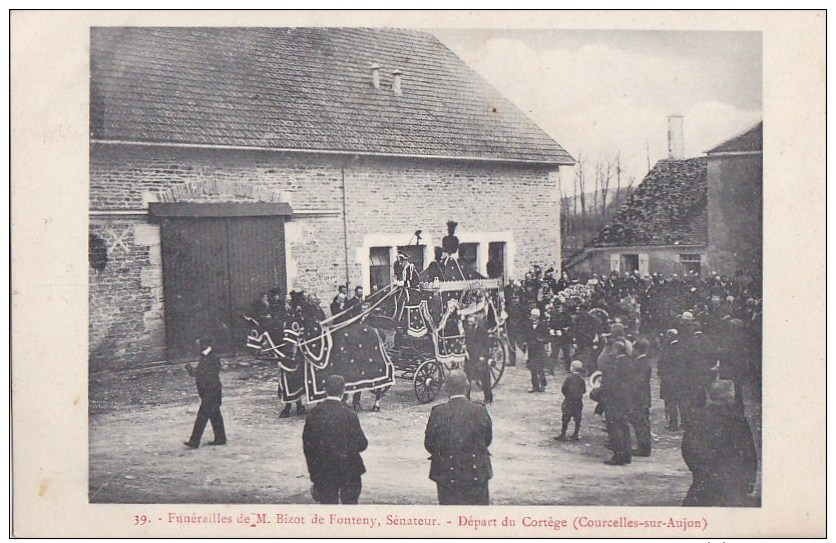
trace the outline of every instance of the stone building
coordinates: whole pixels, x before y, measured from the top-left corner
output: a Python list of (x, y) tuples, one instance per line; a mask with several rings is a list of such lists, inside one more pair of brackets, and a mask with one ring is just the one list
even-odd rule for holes
[(707, 258), (712, 268), (730, 274), (737, 270), (743, 270), (757, 274), (763, 267), (763, 124), (762, 122), (742, 134), (723, 143), (707, 152), (708, 198), (710, 203), (708, 211), (709, 244)]
[(708, 151), (704, 157), (682, 158), (682, 117), (672, 117), (669, 121), (669, 158), (660, 161), (650, 170), (629, 200), (581, 253), (567, 262), (567, 268), (577, 273), (637, 272), (642, 275), (657, 273), (665, 275), (695, 273), (703, 275), (711, 271), (729, 275), (742, 272), (759, 276), (762, 263), (762, 123)]
[(501, 261), (507, 277), (535, 263), (560, 262), (558, 168), (574, 163), (569, 154), (429, 33), (385, 29), (94, 28), (91, 32), (89, 349), (92, 371), (187, 356), (195, 336), (212, 336), (223, 352), (237, 351), (246, 331), (241, 316), (262, 292), (277, 286), (286, 292), (295, 289), (317, 293), (326, 305), (340, 284), (363, 285), (367, 291), (388, 279), (397, 249), (407, 252), (420, 268), (429, 262), (450, 218), (459, 222), (460, 256), (484, 273), (489, 257)]

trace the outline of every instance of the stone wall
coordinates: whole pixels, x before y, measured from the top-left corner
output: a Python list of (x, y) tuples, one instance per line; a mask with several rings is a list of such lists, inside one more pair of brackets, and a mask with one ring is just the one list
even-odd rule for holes
[(93, 145), (90, 163), (91, 234), (100, 235), (111, 248), (108, 265), (103, 271), (90, 270), (90, 369), (125, 366), (164, 358), (165, 338), (159, 227), (147, 217), (147, 204), (156, 201), (282, 201), (290, 203), (295, 215), (286, 222), (288, 288), (317, 292), (326, 306), (340, 283), (362, 284), (369, 256), (364, 250), (364, 239), (370, 234), (392, 234), (405, 246), (414, 230), (423, 229), (425, 240), (439, 246), (449, 219), (457, 220), (461, 238), (499, 231), (512, 245), (510, 269), (523, 271), (533, 264), (559, 263), (559, 222), (556, 174), (542, 169), (483, 163), (375, 159), (222, 150)]
[(708, 206), (710, 258), (713, 266), (718, 272), (732, 275), (738, 270), (759, 274), (762, 267), (763, 233), (763, 167), (761, 154), (747, 154), (709, 157), (708, 168)]

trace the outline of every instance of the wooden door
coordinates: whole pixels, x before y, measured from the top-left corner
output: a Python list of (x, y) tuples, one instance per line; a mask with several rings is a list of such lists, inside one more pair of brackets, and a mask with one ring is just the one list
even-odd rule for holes
[(195, 356), (194, 342), (197, 338), (208, 337), (214, 341), (216, 351), (223, 354), (240, 352), (243, 348), (247, 328), (242, 316), (261, 294), (277, 286), (284, 289), (286, 282), (284, 219), (278, 216), (237, 216), (233, 217), (167, 217), (163, 219), (161, 233), (163, 260), (164, 306), (166, 330), (167, 356), (170, 360)]
[(277, 286), (284, 291), (286, 284), (284, 223), (282, 217), (259, 216), (227, 218), (227, 233), (229, 260), (231, 329), (233, 337), (232, 351), (239, 352), (247, 333), (251, 328), (242, 317), (262, 294)]
[(228, 254), (226, 218), (178, 218), (164, 220), (161, 235), (163, 258), (163, 278), (167, 355), (170, 360), (196, 356), (195, 340), (202, 337), (212, 338), (216, 343), (216, 348), (224, 351), (230, 347), (229, 290)]

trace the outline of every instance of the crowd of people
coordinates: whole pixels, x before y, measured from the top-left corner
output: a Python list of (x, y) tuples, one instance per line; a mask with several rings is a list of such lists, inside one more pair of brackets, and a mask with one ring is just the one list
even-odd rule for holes
[[(544, 392), (559, 365), (564, 366), (559, 441), (579, 441), (585, 396), (595, 403), (594, 413), (604, 417), (612, 456), (604, 463), (619, 467), (652, 454), (650, 409), (652, 405), (651, 384), (655, 357), (667, 432), (683, 432), (682, 455), (694, 478), (683, 505), (749, 505), (757, 471), (757, 455), (743, 400), (744, 384), (757, 384), (760, 364), (761, 289), (757, 279), (741, 274), (732, 278), (713, 273), (704, 279), (695, 274), (665, 276), (630, 273), (573, 277), (534, 265), (521, 282), (510, 280), (503, 290), (506, 329), (510, 347), (508, 366), (524, 358), (532, 380), (528, 393)], [(452, 371), (447, 379), (451, 401), (434, 409), (427, 428), (426, 446), (433, 459), (430, 477), (438, 484), (439, 503), (488, 504), (489, 459), (473, 473), (464, 474), (467, 455), (485, 455), (492, 436), (486, 406), (470, 402), (471, 382), (480, 383), (486, 405), (492, 401), (489, 379), (465, 364), (464, 372)], [(357, 503), (365, 438), (353, 412), (359, 409), (359, 392), (350, 409), (337, 378), (328, 390), (328, 399), (308, 413), (304, 441), (316, 500), (325, 503)], [(220, 410), (220, 384), (210, 347), (198, 369), (198, 389), (203, 400), (188, 447), (196, 448), (207, 421), (212, 421), (216, 445), (226, 442)], [(320, 320), (328, 319), (316, 295), (295, 292), (285, 296), (276, 288), (259, 299), (252, 311), (259, 319), (282, 322), (302, 304), (317, 308)], [(369, 305), (360, 286), (349, 296), (342, 286), (329, 307), (334, 322), (360, 315)], [(464, 328), (467, 354), (487, 367), (487, 332), (469, 320)], [(320, 459), (331, 454), (353, 459), (345, 476), (332, 472), (336, 461)], [(471, 433), (479, 451), (458, 450), (462, 433)], [(475, 475), (476, 485), (454, 484), (456, 479)], [(210, 388), (201, 366), (213, 367)], [(350, 432), (337, 445), (332, 437)], [(289, 403), (282, 416), (289, 416)]]
[[(636, 273), (591, 276), (585, 281), (564, 274), (558, 279), (550, 268), (543, 273), (535, 265), (520, 282), (511, 280), (505, 288), (507, 327), (511, 348), (510, 365), (516, 365), (518, 348), (527, 357), (526, 364), (531, 376), (530, 393), (546, 391), (547, 378), (562, 360), (568, 373), (560, 389), (563, 394), (561, 432), (555, 439), (566, 440), (569, 423), (574, 420), (574, 430), (569, 439), (578, 441), (587, 383), (579, 376), (585, 373), (595, 385), (588, 395), (596, 404), (595, 413), (604, 416), (612, 457), (604, 463), (616, 466), (630, 464), (634, 456), (650, 457), (652, 449), (650, 421), (652, 366), (649, 355), (657, 357), (657, 370), (668, 432), (684, 431), (682, 453), (694, 479), (683, 505), (714, 505), (737, 506), (750, 504), (757, 468), (757, 455), (750, 427), (744, 415), (743, 384), (756, 383), (760, 375), (761, 289), (756, 280), (742, 274), (732, 278), (712, 273), (706, 280), (693, 273), (684, 277), (640, 276)], [(631, 431), (637, 445), (633, 449)]]

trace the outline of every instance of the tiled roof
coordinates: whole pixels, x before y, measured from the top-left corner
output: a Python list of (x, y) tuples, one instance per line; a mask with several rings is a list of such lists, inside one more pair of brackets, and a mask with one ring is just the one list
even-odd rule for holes
[(627, 202), (621, 208), (612, 222), (602, 229), (592, 243), (594, 247), (681, 245), (706, 245), (708, 240), (707, 215), (707, 157), (678, 160), (661, 160), (648, 173)]
[[(458, 157), (505, 161), (526, 161), (553, 164), (573, 164), (572, 156), (431, 34), (408, 30), (341, 28), (93, 28), (91, 32), (91, 137), (95, 140), (254, 147), (392, 155)], [(403, 95), (395, 96), (391, 90), (394, 69), (403, 71)], [(372, 88), (371, 64), (380, 65), (381, 89)]]
[(763, 147), (763, 121), (742, 134), (731, 139), (708, 151), (708, 154), (722, 153), (762, 151)]

